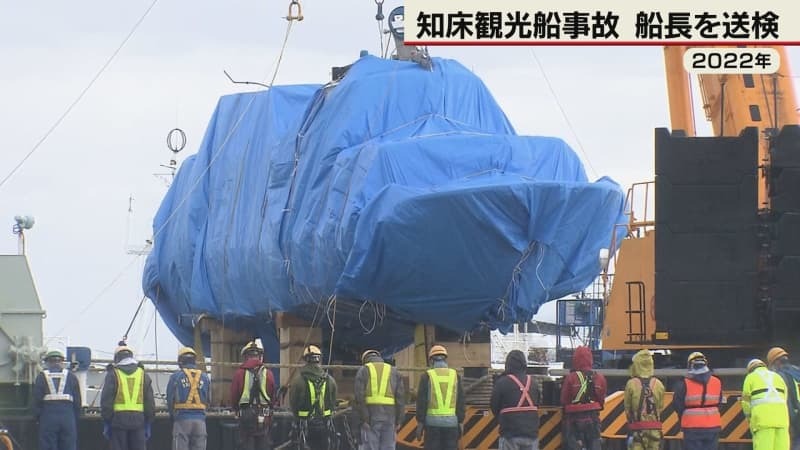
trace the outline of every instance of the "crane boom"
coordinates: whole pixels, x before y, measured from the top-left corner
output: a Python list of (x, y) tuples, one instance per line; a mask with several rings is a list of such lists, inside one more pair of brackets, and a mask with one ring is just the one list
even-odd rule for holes
[[(773, 46), (780, 58), (780, 67), (778, 73), (766, 75), (743, 74), (731, 75), (710, 74), (697, 76), (706, 117), (712, 124), (714, 136), (737, 136), (746, 127), (757, 127), (761, 132), (759, 139), (759, 165), (769, 166), (769, 141), (783, 125), (798, 124), (798, 106), (787, 53), (783, 46)], [(672, 129), (685, 131), (687, 137), (696, 135), (689, 78), (683, 67), (683, 56), (688, 46), (665, 47), (665, 63)], [(758, 209), (769, 209), (767, 187), (766, 170), (761, 170), (759, 177)]]
[[(769, 162), (771, 140), (784, 125), (800, 124), (797, 101), (786, 50), (779, 46), (773, 46), (780, 58), (780, 68), (776, 74), (762, 75), (749, 74), (699, 75), (698, 80), (706, 119), (711, 122), (714, 136), (737, 137), (747, 127), (758, 128), (758, 173), (755, 211), (769, 210)], [(668, 338), (652, 338), (660, 328), (655, 298), (655, 236), (657, 232), (650, 217), (640, 221), (639, 212), (630, 210), (629, 237), (622, 241), (614, 260), (613, 286), (606, 297), (602, 331), (603, 349), (609, 351), (633, 351), (643, 348), (684, 349), (736, 347), (699, 343), (677, 345)], [(688, 138), (697, 136), (690, 76), (684, 68), (684, 54), (688, 48), (684, 46), (670, 46), (664, 48), (665, 71), (672, 131), (682, 130)], [(629, 191), (629, 202), (634, 203), (635, 184)], [(652, 182), (636, 184), (654, 187)], [(645, 198), (645, 217), (648, 211)]]

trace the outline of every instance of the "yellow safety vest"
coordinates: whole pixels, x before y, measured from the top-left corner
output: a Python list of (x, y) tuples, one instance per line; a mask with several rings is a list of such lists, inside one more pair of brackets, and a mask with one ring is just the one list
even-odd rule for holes
[(199, 390), (201, 386), (202, 371), (198, 369), (183, 368), (183, 372), (185, 376), (181, 381), (184, 385), (188, 382), (189, 388), (188, 394), (186, 400), (182, 402), (176, 402), (173, 407), (175, 409), (201, 410), (205, 410), (206, 406), (202, 401)]
[(134, 373), (129, 375), (117, 368), (115, 370), (117, 382), (117, 388), (113, 408), (114, 412), (120, 412), (124, 411), (133, 412), (144, 412), (144, 406), (143, 396), (144, 386), (144, 370), (139, 366)]
[(298, 417), (308, 417), (311, 413), (317, 403), (319, 404), (319, 411), (321, 411), (324, 418), (332, 415), (332, 409), (326, 409), (325, 400), (327, 385), (327, 380), (324, 380), (320, 391), (319, 396), (317, 396), (315, 384), (310, 380), (306, 380), (309, 388), (309, 393), (310, 405), (308, 410), (298, 410)]
[[(254, 403), (259, 403), (262, 399), (265, 403), (269, 403), (271, 400), (267, 390), (267, 368), (262, 366), (258, 370), (259, 378), (259, 386), (258, 386), (261, 399), (254, 399)], [(244, 380), (242, 394), (239, 401), (240, 405), (250, 404), (251, 401), (250, 396), (254, 380), (250, 370), (245, 370)]]
[(365, 401), (367, 405), (394, 405), (395, 401), (393, 389), (390, 389), (390, 381), (391, 367), (382, 362), (376, 363), (370, 362), (366, 364), (369, 372), (369, 377), (366, 390), (367, 394)]
[(435, 368), (427, 371), (430, 380), (428, 398), (428, 408), (427, 415), (432, 416), (456, 416), (457, 373), (455, 369), (447, 368)]
[(764, 428), (781, 428), (789, 426), (789, 417), (786, 402), (786, 388), (785, 383), (781, 376), (763, 367), (759, 367), (747, 375), (743, 384), (741, 402), (742, 412), (748, 420), (751, 430), (758, 430)]

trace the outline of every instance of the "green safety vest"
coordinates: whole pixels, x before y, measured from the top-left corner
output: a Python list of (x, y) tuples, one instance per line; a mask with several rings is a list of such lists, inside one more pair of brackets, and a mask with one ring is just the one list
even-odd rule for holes
[(117, 368), (115, 370), (117, 381), (117, 388), (113, 408), (114, 412), (120, 412), (124, 411), (133, 412), (144, 412), (143, 394), (144, 388), (144, 370), (139, 366), (135, 372), (129, 375)]
[[(262, 366), (258, 369), (259, 379), (259, 384), (258, 388), (260, 395), (260, 399), (253, 399), (253, 403), (258, 403), (262, 400), (268, 404), (271, 400), (267, 390), (267, 368)], [(239, 405), (249, 405), (251, 402), (250, 394), (253, 386), (254, 378), (250, 370), (245, 370), (243, 387), (241, 396), (239, 400)]]
[(369, 379), (367, 385), (367, 395), (365, 400), (367, 405), (395, 405), (394, 391), (389, 388), (390, 383), (391, 367), (382, 362), (376, 363), (370, 362), (365, 365), (369, 371)]
[(308, 417), (315, 408), (318, 403), (318, 411), (321, 412), (323, 417), (327, 417), (332, 415), (332, 409), (326, 409), (325, 400), (327, 385), (327, 380), (323, 380), (319, 395), (317, 395), (315, 384), (312, 380), (306, 380), (309, 388), (309, 409), (305, 410), (298, 410), (298, 417)]
[(456, 416), (457, 373), (455, 369), (447, 368), (435, 368), (427, 371), (430, 380), (428, 398), (428, 408), (427, 415), (432, 416)]

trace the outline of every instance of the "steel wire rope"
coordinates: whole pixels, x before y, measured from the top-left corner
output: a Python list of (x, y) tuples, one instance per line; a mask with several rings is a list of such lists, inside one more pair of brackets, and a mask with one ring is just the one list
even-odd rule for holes
[(140, 312), (146, 298), (147, 298), (146, 295), (143, 295), (141, 300), (131, 320), (127, 329), (123, 335), (123, 340), (127, 340), (128, 336), (133, 325), (139, 313)]
[[(331, 332), (329, 340), (329, 344), (328, 365), (332, 365), (332, 359), (333, 347), (335, 332), (336, 305), (337, 302), (334, 294), (329, 297), (328, 304), (326, 314), (331, 328)], [(330, 310), (333, 309), (333, 316), (331, 317)]]
[(546, 84), (554, 100), (560, 111), (565, 122), (577, 143), (579, 148), (583, 154), (589, 167), (596, 176), (600, 175), (595, 169), (583, 145), (565, 111), (538, 57), (533, 49), (531, 49), (531, 53), (539, 68)]
[[(174, 217), (177, 212), (188, 199), (203, 179), (207, 173), (223, 152), (229, 139), (238, 128), (243, 118), (250, 108), (256, 96), (251, 96), (250, 102), (248, 102), (221, 144), (217, 147), (217, 151), (201, 173), (159, 228), (155, 232), (152, 237), (153, 241), (161, 233)], [(139, 258), (142, 254), (137, 254), (121, 270), (81, 311), (77, 316), (80, 316), (102, 297), (108, 289), (110, 289)], [(288, 39), (292, 21), (288, 22), (287, 30), (270, 85), (271, 86), (274, 81), (279, 69)], [(73, 319), (60, 329), (55, 335), (59, 334), (75, 320)], [(154, 0), (152, 7), (159, 0)]]
[(45, 141), (57, 128), (80, 101), (105, 71), (130, 39), (153, 8), (158, 2), (158, 0), (153, 0), (149, 6), (140, 17), (120, 44), (102, 66), (99, 70), (71, 104), (66, 109), (56, 121), (24, 157), (0, 182), (0, 188), (4, 185), (40, 147)]

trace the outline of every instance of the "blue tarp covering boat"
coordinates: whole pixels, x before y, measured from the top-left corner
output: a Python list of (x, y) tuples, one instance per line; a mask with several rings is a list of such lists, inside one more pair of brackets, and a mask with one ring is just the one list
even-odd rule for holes
[(263, 338), (274, 358), (278, 348), (271, 314), (283, 310), (336, 327), (337, 340), (367, 342), (390, 353), (412, 342), (414, 323), (425, 322), (463, 333), (483, 326), (508, 330), (513, 324), (529, 320), (543, 303), (584, 289), (599, 275), (599, 249), (610, 247), (614, 223), (624, 223), (624, 195), (619, 186), (607, 177), (590, 183), (575, 152), (560, 138), (519, 136), (480, 79), (456, 61), (434, 58), (431, 72), (414, 63), (363, 56), (352, 65), (341, 80), (325, 85), (277, 86), (265, 91), (222, 96), (197, 154), (185, 159), (154, 220), (155, 243), (144, 270), (143, 287), (173, 332), (182, 342), (191, 343), (191, 317), (204, 313)]

